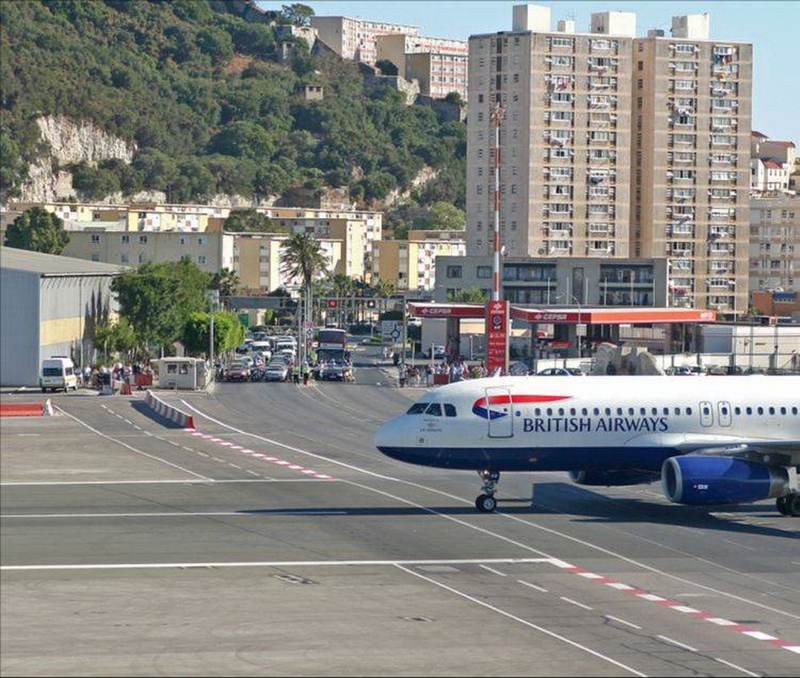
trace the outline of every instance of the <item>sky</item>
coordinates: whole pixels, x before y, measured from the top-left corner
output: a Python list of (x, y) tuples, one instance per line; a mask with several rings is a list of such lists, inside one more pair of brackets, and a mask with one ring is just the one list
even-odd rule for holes
[[(637, 13), (637, 33), (642, 36), (651, 28), (670, 29), (671, 16), (705, 12), (710, 13), (711, 39), (748, 41), (754, 44), (753, 105), (752, 127), (774, 139), (800, 141), (800, 82), (797, 77), (800, 45), (800, 1), (790, 0), (773, 2), (754, 0), (750, 2), (626, 2), (564, 1), (535, 3), (551, 7), (553, 27), (559, 18), (575, 18), (577, 31), (587, 31), (591, 13), (612, 10), (633, 11)], [(512, 8), (515, 2), (478, 0), (456, 2), (451, 0), (405, 1), (305, 1), (319, 15), (344, 15), (420, 26), (420, 34), (466, 40), (470, 35), (511, 29)], [(265, 9), (277, 9), (290, 2), (271, 2), (260, 0), (258, 4)]]

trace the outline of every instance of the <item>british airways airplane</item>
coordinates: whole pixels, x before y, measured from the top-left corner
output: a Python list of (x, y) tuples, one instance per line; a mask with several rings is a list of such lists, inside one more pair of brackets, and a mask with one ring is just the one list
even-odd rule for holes
[(777, 498), (777, 508), (783, 515), (800, 516), (797, 473), (800, 462), (800, 377), (776, 376), (672, 377), (656, 376), (538, 377), (497, 377), (459, 382), (430, 390), (404, 414), (383, 424), (374, 437), (376, 446), (385, 455), (411, 464), (478, 471), (484, 484), (475, 504), (481, 513), (496, 509), (495, 493), (501, 471), (567, 471), (577, 484), (602, 486), (633, 485), (661, 480), (665, 496), (674, 503), (700, 506), (741, 503)]

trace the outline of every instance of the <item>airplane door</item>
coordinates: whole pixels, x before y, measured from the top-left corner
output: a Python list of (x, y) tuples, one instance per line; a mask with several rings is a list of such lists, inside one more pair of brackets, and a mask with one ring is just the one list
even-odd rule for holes
[(732, 422), (731, 409), (730, 403), (726, 401), (720, 401), (718, 404), (718, 421), (720, 426), (725, 427), (730, 427)]
[(513, 436), (513, 414), (511, 400), (511, 395), (509, 389), (497, 387), (490, 387), (485, 389), (485, 401), (488, 418), (488, 436), (494, 438), (508, 438)]
[(709, 427), (713, 425), (713, 407), (711, 403), (707, 401), (703, 401), (699, 403), (700, 417), (701, 424), (705, 427)]

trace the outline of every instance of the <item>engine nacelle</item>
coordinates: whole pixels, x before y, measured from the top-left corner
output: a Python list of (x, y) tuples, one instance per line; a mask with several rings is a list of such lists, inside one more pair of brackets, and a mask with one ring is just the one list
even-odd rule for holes
[(784, 468), (728, 457), (688, 455), (668, 458), (662, 465), (662, 486), (665, 496), (674, 503), (700, 506), (726, 504), (747, 503), (781, 496), (787, 491), (789, 484), (788, 471)]
[(599, 470), (593, 469), (591, 470), (570, 471), (569, 476), (573, 482), (580, 485), (593, 486), (624, 486), (650, 483), (658, 479), (658, 475), (651, 472), (632, 470)]

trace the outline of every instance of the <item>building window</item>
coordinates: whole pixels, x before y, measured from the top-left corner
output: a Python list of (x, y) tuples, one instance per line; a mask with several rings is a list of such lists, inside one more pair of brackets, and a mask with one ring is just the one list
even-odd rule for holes
[(142, 244), (146, 244), (147, 242), (147, 235), (140, 235), (139, 238), (139, 242)]
[(477, 266), (477, 277), (481, 279), (487, 279), (492, 277), (492, 268), (489, 266)]
[(206, 256), (202, 255), (198, 255), (198, 263), (201, 264), (206, 264), (207, 262)]
[(460, 265), (450, 265), (452, 266), (447, 266), (446, 273), (447, 278), (451, 279), (458, 278), (462, 278), (463, 267)]
[(128, 235), (123, 235), (122, 234), (121, 239), (122, 244), (129, 244), (130, 242), (130, 236)]

